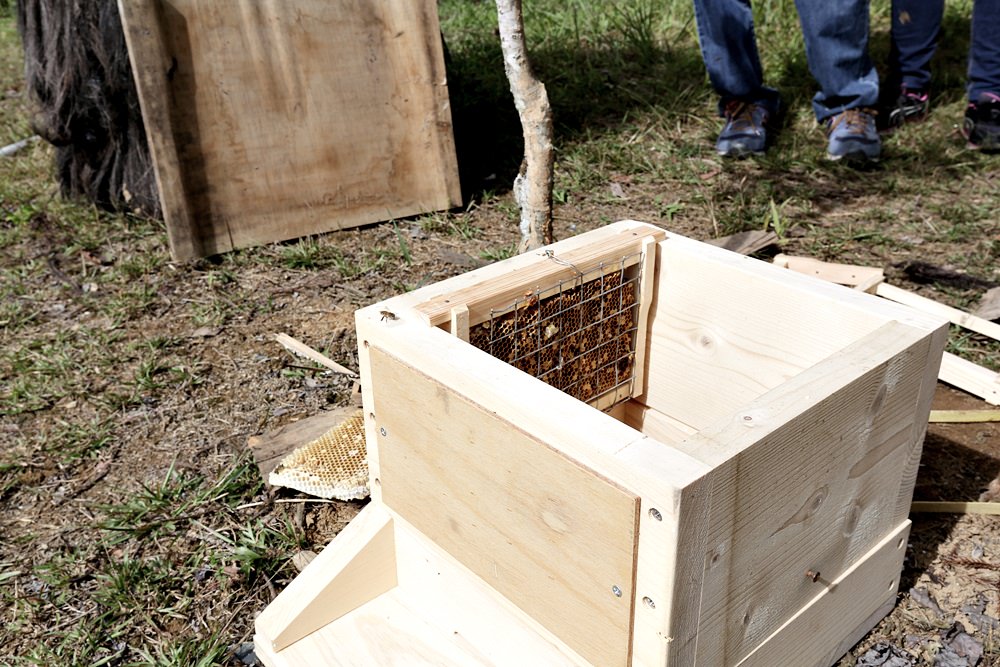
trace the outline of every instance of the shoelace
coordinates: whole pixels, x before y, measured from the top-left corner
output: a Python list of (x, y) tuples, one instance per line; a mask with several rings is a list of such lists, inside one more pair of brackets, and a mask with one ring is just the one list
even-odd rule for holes
[(852, 108), (846, 110), (832, 119), (828, 130), (832, 133), (840, 124), (845, 124), (848, 133), (859, 135), (865, 134), (870, 120), (875, 114), (874, 110)]
[(747, 102), (737, 101), (731, 101), (726, 104), (724, 113), (733, 130), (740, 132), (747, 131), (757, 131), (757, 127), (753, 118), (753, 111), (756, 105)]

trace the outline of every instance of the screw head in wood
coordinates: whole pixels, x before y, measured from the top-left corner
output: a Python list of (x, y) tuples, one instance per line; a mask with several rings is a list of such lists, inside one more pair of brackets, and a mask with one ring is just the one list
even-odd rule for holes
[(380, 428), (380, 433), (383, 437), (387, 436), (387, 432), (385, 428), (383, 427)]
[(615, 596), (621, 598), (623, 593), (621, 588), (617, 585), (613, 585), (612, 587), (612, 591)]
[(662, 515), (658, 509), (654, 508), (650, 508), (649, 515), (654, 519), (658, 521), (662, 521)]

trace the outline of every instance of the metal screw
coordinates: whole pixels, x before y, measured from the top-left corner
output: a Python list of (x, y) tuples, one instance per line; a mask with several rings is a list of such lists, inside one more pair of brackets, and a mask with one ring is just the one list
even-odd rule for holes
[(647, 607), (651, 609), (655, 609), (655, 604), (653, 600), (649, 597), (647, 596), (643, 598), (643, 602)]
[(662, 514), (655, 508), (650, 508), (649, 515), (654, 519), (658, 521), (662, 521)]
[(616, 597), (622, 597), (622, 591), (618, 585), (613, 585), (612, 587), (612, 591)]
[(383, 437), (387, 436), (387, 432), (385, 428), (383, 427), (380, 428), (380, 433)]
[(814, 583), (820, 579), (820, 572), (818, 571), (807, 570), (805, 574), (806, 578), (810, 579)]

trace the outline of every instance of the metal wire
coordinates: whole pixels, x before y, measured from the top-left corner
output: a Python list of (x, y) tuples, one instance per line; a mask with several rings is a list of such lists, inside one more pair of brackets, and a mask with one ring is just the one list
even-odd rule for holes
[[(576, 271), (577, 277), (527, 291), (507, 307), (490, 310), (490, 319), (470, 329), (470, 343), (584, 402), (593, 402), (610, 392), (617, 392), (620, 401), (627, 399), (632, 392), (638, 319), (639, 270), (641, 255), (628, 255), (615, 262), (602, 264), (585, 273), (550, 253), (549, 258)], [(627, 386), (628, 392), (618, 391)]]

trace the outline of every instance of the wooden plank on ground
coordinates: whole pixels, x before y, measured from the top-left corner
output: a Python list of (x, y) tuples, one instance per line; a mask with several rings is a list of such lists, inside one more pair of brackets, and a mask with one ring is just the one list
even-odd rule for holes
[(950, 353), (945, 352), (943, 356), (939, 376), (940, 380), (981, 398), (992, 405), (1000, 405), (1000, 374)]
[(808, 257), (780, 254), (772, 260), (776, 265), (832, 282), (853, 287), (863, 284), (879, 281), (884, 278), (884, 271), (880, 268), (859, 266), (839, 263), (827, 262)]
[(772, 231), (750, 230), (706, 241), (707, 243), (739, 254), (750, 255), (771, 245), (776, 244), (779, 240), (778, 235)]
[(927, 313), (947, 318), (954, 324), (975, 332), (1000, 341), (1000, 324), (995, 323), (914, 293), (882, 282), (876, 289), (876, 294), (885, 298), (910, 306)]
[(1000, 422), (1000, 410), (931, 410), (929, 418), (929, 423), (971, 423)]
[(213, 3), (194, 0), (118, 0), (155, 167), (173, 256), (181, 260), (460, 205), (461, 199), (436, 3), (431, 0), (392, 0), (376, 3), (367, 0)]

